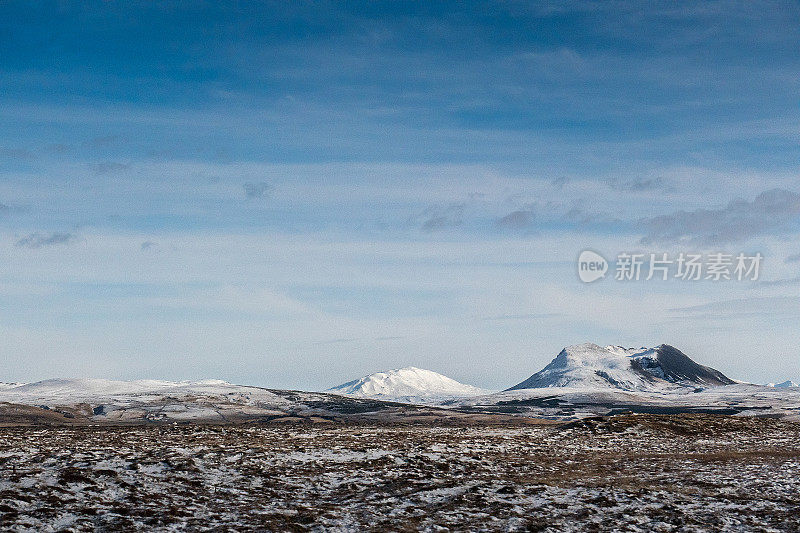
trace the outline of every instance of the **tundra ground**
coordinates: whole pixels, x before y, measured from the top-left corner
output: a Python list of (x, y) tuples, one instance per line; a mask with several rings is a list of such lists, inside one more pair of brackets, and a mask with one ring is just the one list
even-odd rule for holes
[(779, 420), (702, 415), (633, 415), (587, 420), (566, 425), (450, 426), (415, 424), (401, 427), (386, 425), (213, 425), (106, 427), (0, 427), (0, 526), (10, 531), (195, 531), (218, 530), (254, 531), (473, 530), (504, 531), (748, 531), (798, 531), (800, 521), (800, 425)]

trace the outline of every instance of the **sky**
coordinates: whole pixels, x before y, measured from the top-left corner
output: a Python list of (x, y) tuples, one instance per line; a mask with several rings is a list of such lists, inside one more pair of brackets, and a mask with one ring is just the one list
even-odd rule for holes
[[(319, 390), (380, 370), (417, 365), (490, 390), (509, 387), (539, 370), (566, 345), (588, 342), (634, 346), (671, 345), (735, 378), (759, 383), (800, 379), (800, 54), (800, 6), (795, 2), (203, 2), (9, 2), (0, 9), (0, 381), (30, 381), (58, 377), (181, 380), (215, 378), (259, 386)], [(615, 280), (620, 253), (763, 254), (759, 280)], [(578, 278), (577, 257), (588, 248), (610, 261), (607, 277), (588, 284)]]

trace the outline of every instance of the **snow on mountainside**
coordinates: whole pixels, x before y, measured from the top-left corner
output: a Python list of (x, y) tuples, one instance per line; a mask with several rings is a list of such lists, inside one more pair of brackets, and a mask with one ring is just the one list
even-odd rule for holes
[(424, 403), (440, 399), (474, 396), (488, 393), (488, 391), (469, 385), (463, 384), (436, 372), (412, 367), (406, 367), (372, 374), (329, 389), (326, 392), (356, 397), (399, 401), (412, 403), (417, 402)]
[(32, 383), (10, 384), (0, 387), (0, 401), (18, 402), (22, 403), (33, 401), (41, 403), (61, 402), (67, 404), (83, 401), (92, 401), (166, 394), (177, 395), (225, 395), (234, 391), (239, 392), (244, 388), (219, 380), (191, 381), (178, 382), (155, 380), (118, 381), (113, 380), (81, 378), (83, 379), (50, 379)]
[(625, 348), (618, 346), (608, 346), (604, 348), (592, 343), (587, 343), (564, 348), (555, 359), (539, 372), (508, 390), (560, 387), (595, 389), (610, 388), (631, 391), (645, 391), (668, 390), (683, 386), (702, 387), (728, 385), (736, 383), (718, 371), (698, 364), (672, 346), (663, 345), (653, 348)]
[(789, 380), (783, 382), (775, 384), (776, 383), (770, 383), (766, 386), (772, 387), (779, 388), (789, 388), (796, 387), (800, 386), (796, 382)]
[[(172, 382), (155, 380), (117, 381), (98, 379), (53, 379), (27, 384), (9, 384), (0, 388), (0, 424), (14, 423), (83, 424), (89, 423), (116, 424), (209, 422), (214, 423), (231, 423), (253, 421), (268, 422), (273, 420), (316, 423), (350, 419), (369, 420), (408, 420), (409, 410), (405, 407), (380, 402), (367, 398), (345, 397), (339, 395), (238, 385), (218, 380)], [(432, 409), (428, 414), (432, 416), (442, 416)]]
[(237, 413), (255, 408), (270, 411), (281, 410), (293, 406), (291, 402), (271, 391), (260, 388), (234, 385), (221, 380), (187, 381), (178, 382), (154, 380), (120, 381), (101, 379), (51, 379), (32, 383), (20, 384), (0, 388), (0, 402), (37, 406), (49, 409), (65, 406), (90, 406), (95, 417), (120, 420), (144, 417), (149, 419), (160, 418), (184, 419), (205, 418), (225, 418), (221, 411), (234, 409)]

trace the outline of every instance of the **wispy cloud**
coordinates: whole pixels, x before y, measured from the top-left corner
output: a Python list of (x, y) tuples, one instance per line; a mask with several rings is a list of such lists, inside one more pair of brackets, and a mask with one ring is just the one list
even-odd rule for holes
[(15, 246), (25, 248), (36, 249), (44, 247), (69, 243), (73, 241), (78, 237), (75, 234), (62, 232), (55, 232), (50, 234), (32, 233), (18, 240), (15, 244)]
[(102, 135), (93, 138), (90, 140), (83, 143), (84, 146), (93, 147), (107, 147), (113, 144), (119, 140), (119, 137), (115, 135)]
[(492, 321), (517, 320), (530, 320), (534, 321), (555, 318), (563, 317), (564, 315), (560, 313), (534, 313), (530, 314), (510, 314), (486, 317), (483, 320)]
[(718, 245), (746, 240), (753, 237), (767, 234), (786, 233), (797, 229), (797, 224), (800, 220), (800, 194), (782, 189), (773, 189), (760, 194), (752, 201), (738, 199), (730, 202), (726, 207), (718, 209), (700, 209), (693, 211), (679, 211), (669, 214), (640, 220), (648, 232), (641, 240), (642, 244), (687, 242), (691, 244), (708, 245)]
[(254, 199), (263, 198), (271, 192), (273, 187), (269, 183), (263, 182), (248, 182), (243, 185), (244, 192), (247, 199)]
[(126, 163), (111, 161), (104, 161), (106, 162), (95, 163), (93, 166), (94, 171), (98, 174), (111, 174), (117, 172), (123, 171), (131, 168), (131, 163)]
[(613, 189), (619, 191), (635, 193), (653, 191), (662, 191), (675, 190), (664, 177), (653, 177), (651, 178), (639, 178), (628, 180), (622, 180), (618, 178), (613, 178), (609, 180), (609, 186)]
[(433, 232), (449, 228), (461, 226), (463, 223), (465, 204), (452, 204), (445, 207), (432, 207), (425, 209), (417, 219), (422, 219), (420, 229), (425, 232)]
[(521, 210), (516, 210), (496, 220), (496, 226), (503, 229), (519, 230), (528, 228), (534, 223), (535, 215), (531, 209), (519, 209)]
[(355, 338), (337, 338), (333, 339), (318, 341), (314, 342), (313, 345), (317, 345), (319, 346), (323, 345), (336, 344), (355, 342), (359, 340)]

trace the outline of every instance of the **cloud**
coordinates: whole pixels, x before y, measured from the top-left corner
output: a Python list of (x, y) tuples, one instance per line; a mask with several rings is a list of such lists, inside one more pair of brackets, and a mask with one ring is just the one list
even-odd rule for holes
[(645, 228), (647, 233), (641, 240), (641, 244), (686, 242), (692, 244), (717, 245), (747, 240), (752, 237), (768, 234), (786, 233), (795, 228), (800, 218), (800, 194), (782, 189), (774, 189), (760, 193), (752, 202), (740, 199), (731, 201), (726, 207), (719, 209), (698, 209), (694, 211), (678, 211), (672, 214), (643, 219), (639, 221)]
[(107, 147), (113, 144), (119, 140), (119, 137), (115, 135), (104, 135), (95, 137), (88, 142), (83, 143), (84, 146), (95, 147)]
[(97, 174), (108, 174), (125, 170), (131, 167), (131, 163), (124, 163), (109, 161), (94, 164), (93, 167)]
[(422, 214), (423, 221), (420, 227), (422, 231), (429, 232), (437, 231), (452, 227), (462, 226), (465, 204), (453, 204), (445, 208), (437, 207), (428, 208)]
[(671, 189), (667, 181), (662, 177), (655, 177), (653, 178), (640, 178), (624, 181), (617, 178), (613, 178), (609, 180), (609, 186), (614, 190), (626, 192), (644, 192), (662, 190), (669, 190)]
[(586, 209), (577, 201), (561, 218), (565, 221), (584, 225), (603, 220), (614, 220), (609, 216), (591, 212)]
[(68, 152), (72, 148), (71, 145), (63, 143), (50, 143), (45, 148), (46, 151), (62, 154)]
[(444, 229), (448, 227), (454, 227), (459, 225), (463, 222), (459, 219), (457, 220), (451, 219), (445, 216), (435, 216), (424, 222), (421, 227), (422, 230), (428, 232), (432, 232)]
[(337, 339), (332, 339), (314, 342), (313, 344), (316, 345), (339, 344), (355, 342), (359, 340), (355, 338), (335, 338)]
[(55, 232), (50, 234), (32, 233), (20, 239), (16, 242), (15, 246), (20, 247), (35, 249), (53, 245), (66, 244), (73, 241), (78, 237), (75, 234), (62, 232)]
[(268, 195), (271, 191), (273, 187), (269, 184), (265, 182), (248, 182), (243, 185), (244, 192), (247, 199), (255, 199), (262, 198)]
[(498, 219), (495, 223), (497, 227), (505, 229), (524, 229), (530, 227), (534, 220), (534, 213), (529, 209), (521, 209), (512, 212)]
[(577, 199), (569, 202), (557, 201), (537, 202), (524, 205), (495, 220), (494, 227), (505, 230), (523, 230), (533, 228), (535, 224), (546, 226), (550, 224), (573, 226), (577, 225), (584, 226), (606, 222), (619, 222), (609, 214), (592, 212), (583, 206), (583, 200)]
[(785, 260), (785, 263), (789, 263), (800, 262), (800, 254), (789, 255)]
[(491, 321), (520, 320), (532, 320), (532, 321), (549, 319), (554, 318), (560, 318), (564, 316), (562, 313), (532, 313), (530, 314), (510, 314), (485, 317), (484, 320)]

